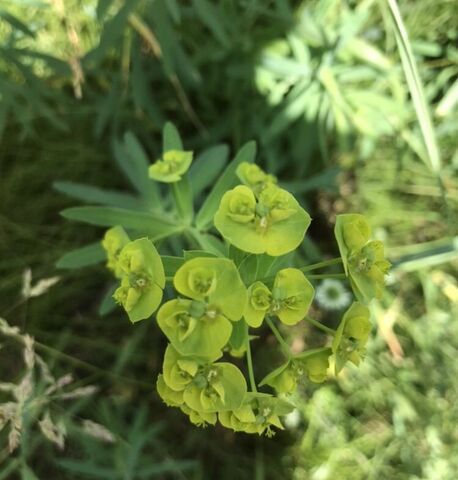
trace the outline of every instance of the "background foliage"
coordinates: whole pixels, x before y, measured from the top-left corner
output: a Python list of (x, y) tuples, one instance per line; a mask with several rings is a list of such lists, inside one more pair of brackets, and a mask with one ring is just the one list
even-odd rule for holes
[[(410, 39), (402, 43), (402, 25), (393, 21), (393, 1), (318, 0), (314, 1), (142, 0), (125, 2), (105, 0), (4, 0), (0, 12), (0, 315), (38, 340), (35, 347), (58, 376), (71, 370), (79, 386), (97, 385), (99, 391), (65, 406), (52, 398), (51, 416), (66, 426), (67, 446), (61, 453), (42, 435), (33, 416), (27, 421), (18, 451), (12, 456), (0, 453), (0, 478), (151, 478), (289, 478), (323, 480), (334, 478), (454, 479), (456, 468), (456, 372), (458, 283), (456, 279), (458, 86), (458, 12), (450, 0), (399, 1), (399, 7)], [(57, 271), (53, 265), (62, 252), (99, 239), (101, 231), (63, 221), (57, 211), (76, 204), (52, 189), (53, 182), (68, 180), (124, 190), (125, 182), (114, 161), (114, 147), (128, 129), (139, 138), (153, 160), (160, 149), (160, 130), (168, 118), (178, 126), (188, 149), (199, 149), (225, 142), (233, 154), (246, 140), (258, 141), (258, 159), (304, 201), (314, 220), (303, 250), (304, 260), (317, 260), (333, 252), (330, 217), (349, 210), (367, 214), (396, 266), (389, 295), (372, 310), (378, 325), (365, 363), (316, 391), (306, 389), (301, 395), (304, 407), (287, 432), (278, 435), (273, 441), (235, 436), (220, 429), (201, 430), (188, 426), (181, 414), (164, 408), (152, 389), (165, 343), (153, 323), (132, 327), (118, 311), (102, 318), (97, 311), (108, 284), (106, 273), (90, 268), (83, 272)], [(1, 381), (17, 383), (23, 378), (18, 340), (2, 337)], [(60, 275), (60, 282), (37, 298), (20, 295), (24, 268), (31, 267), (35, 279)], [(116, 441), (90, 437), (78, 421), (83, 417), (106, 427)], [(269, 338), (255, 352), (269, 365)], [(294, 342), (307, 341), (310, 331), (297, 329)], [(2, 430), (0, 448), (7, 439), (7, 429)], [(332, 314), (322, 311), (323, 318), (332, 323)], [(44, 390), (36, 380), (37, 395)], [(3, 405), (10, 400), (1, 391)]]

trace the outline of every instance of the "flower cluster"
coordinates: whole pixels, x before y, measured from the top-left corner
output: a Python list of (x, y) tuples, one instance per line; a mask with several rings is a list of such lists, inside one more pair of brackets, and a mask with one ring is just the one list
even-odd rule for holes
[(357, 299), (363, 302), (367, 302), (375, 298), (381, 298), (385, 282), (385, 277), (391, 265), (385, 258), (384, 253), (384, 247), (382, 241), (370, 240), (371, 232), (370, 226), (362, 215), (356, 214), (344, 214), (337, 217), (335, 228), (335, 234), (346, 275), (348, 276), (353, 290)]
[[(365, 303), (382, 295), (385, 274), (390, 264), (384, 257), (382, 242), (370, 240), (370, 228), (362, 215), (353, 214), (337, 216), (335, 234), (341, 258), (294, 269), (291, 260), (277, 259), (293, 251), (300, 245), (311, 222), (310, 217), (291, 194), (277, 185), (277, 179), (251, 163), (242, 161), (235, 171), (242, 184), (219, 194), (214, 210), (214, 226), (228, 246), (207, 252), (208, 243), (202, 243), (201, 250), (188, 252), (182, 257), (161, 257), (148, 237), (132, 240), (120, 226), (107, 231), (102, 243), (107, 255), (107, 266), (121, 283), (113, 295), (133, 322), (148, 318), (160, 307), (156, 315), (157, 323), (169, 342), (164, 356), (162, 372), (157, 379), (157, 391), (167, 405), (181, 409), (195, 425), (202, 426), (220, 424), (237, 432), (272, 435), (275, 428), (283, 429), (280, 417), (292, 412), (291, 395), (302, 381), (320, 383), (326, 381), (331, 365), (338, 374), (347, 362), (358, 365), (364, 355), (371, 328), (370, 313)], [(307, 316), (316, 292), (307, 271), (342, 263), (344, 272), (329, 277), (348, 278), (357, 300), (345, 312), (335, 331)], [(286, 360), (257, 384), (252, 360), (250, 328), (260, 329), (269, 326), (279, 343)], [(173, 186), (174, 198), (181, 201), (179, 185), (186, 185), (193, 152), (169, 149), (149, 170), (150, 178), (167, 183), (180, 182)], [(294, 354), (276, 325), (285, 328), (306, 320), (330, 335), (325, 346)], [(339, 282), (337, 292), (342, 297), (333, 308), (342, 310), (350, 303), (350, 295)], [(161, 305), (166, 280), (172, 284), (176, 293)], [(239, 359), (246, 356), (248, 384)], [(192, 219), (182, 228), (197, 231)], [(171, 262), (172, 268), (166, 267), (169, 276), (165, 276), (163, 262)], [(317, 300), (324, 303), (327, 295), (320, 293)], [(258, 392), (258, 387), (271, 388), (270, 392)], [(197, 233), (197, 238), (210, 233), (205, 230)], [(324, 283), (321, 288), (333, 287), (337, 286)]]
[(237, 186), (223, 195), (219, 208), (214, 218), (214, 224), (223, 237), (236, 247), (244, 251), (255, 254), (261, 254), (266, 253), (272, 256), (279, 256), (287, 253), (297, 248), (302, 241), (311, 221), (310, 215), (302, 209), (297, 201), (290, 193), (276, 185), (274, 178), (261, 171), (258, 166), (254, 171), (250, 165), (240, 164), (238, 172), (242, 180), (246, 185)]
[(146, 238), (130, 241), (127, 235), (121, 227), (116, 227), (107, 231), (102, 244), (107, 252), (108, 266), (120, 280), (120, 286), (115, 290), (114, 297), (117, 303), (121, 304), (133, 323), (150, 317), (161, 303), (165, 284), (165, 275), (161, 258), (152, 242)]

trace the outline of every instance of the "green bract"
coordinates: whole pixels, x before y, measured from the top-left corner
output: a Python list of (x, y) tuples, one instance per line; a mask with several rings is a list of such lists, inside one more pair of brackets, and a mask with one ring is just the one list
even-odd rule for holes
[(124, 229), (120, 226), (116, 226), (107, 230), (102, 241), (102, 245), (107, 254), (107, 266), (114, 274), (118, 278), (122, 278), (122, 270), (118, 264), (119, 254), (122, 249), (130, 240)]
[(248, 290), (248, 299), (244, 313), (244, 317), (249, 326), (256, 328), (261, 325), (265, 316), (270, 311), (272, 300), (272, 295), (268, 287), (261, 282), (258, 281), (251, 285)]
[(287, 253), (299, 246), (311, 221), (310, 217), (300, 206), (293, 196), (288, 192), (274, 185), (270, 184), (265, 187), (257, 199), (251, 189), (242, 185), (238, 186), (224, 194), (221, 200), (219, 208), (214, 218), (214, 224), (219, 231), (231, 244), (244, 251), (256, 254), (266, 253), (272, 256), (279, 256)]
[(245, 378), (238, 368), (234, 364), (221, 362), (209, 365), (198, 372), (198, 373), (184, 391), (183, 398), (187, 406), (196, 411), (209, 413), (214, 412), (219, 412), (239, 408), (243, 401), (247, 391), (247, 387)]
[(150, 317), (158, 307), (162, 299), (163, 289), (165, 286), (165, 275), (161, 259), (157, 251), (151, 241), (146, 238), (142, 238), (128, 243), (124, 246), (119, 254), (118, 263), (121, 279), (121, 285), (115, 292), (113, 296), (117, 302), (123, 306), (132, 322), (136, 322), (143, 319)]
[(293, 410), (293, 406), (287, 402), (278, 398), (269, 395), (258, 393), (248, 393), (243, 404), (239, 408), (232, 411), (220, 412), (218, 416), (220, 423), (227, 428), (232, 429), (237, 432), (256, 433), (259, 435), (265, 434), (272, 437), (275, 433), (272, 429), (272, 427), (283, 429), (279, 416), (288, 414)]
[(215, 316), (222, 314), (233, 321), (238, 321), (242, 316), (245, 307), (247, 296), (246, 288), (241, 279), (235, 264), (230, 259), (212, 258), (195, 258), (186, 262), (176, 273), (174, 277), (174, 286), (179, 293), (195, 300), (203, 302), (207, 304), (206, 311), (213, 311)]
[(260, 386), (264, 385), (268, 385), (274, 388), (279, 394), (287, 394), (296, 391), (298, 381), (305, 375), (314, 383), (321, 383), (327, 379), (327, 371), (329, 367), (329, 358), (332, 353), (331, 348), (320, 348), (307, 351), (303, 353), (294, 356), (285, 363), (270, 373), (261, 381)]
[(173, 150), (169, 150), (163, 154), (162, 159), (157, 160), (154, 164), (149, 167), (149, 177), (157, 181), (168, 183), (172, 183), (180, 181), (182, 176), (187, 172), (191, 164), (193, 157), (193, 152), (189, 151)]
[(354, 302), (344, 315), (334, 337), (332, 345), (332, 351), (335, 357), (335, 369), (337, 374), (341, 370), (347, 361), (350, 361), (356, 365), (360, 363), (361, 358), (365, 352), (365, 346), (367, 342), (371, 328), (370, 317), (370, 311), (366, 306), (358, 302)]
[(223, 348), (229, 340), (232, 330), (232, 324), (225, 316), (215, 313), (215, 310), (208, 310), (208, 306), (202, 302), (183, 299), (176, 299), (163, 304), (157, 315), (158, 325), (165, 334), (176, 350), (184, 355), (207, 356), (218, 356)]
[(295, 356), (294, 361), (296, 365), (296, 372), (299, 374), (306, 374), (310, 381), (317, 383), (321, 383), (325, 381), (327, 377), (327, 373), (329, 366), (329, 358), (333, 353), (331, 348), (320, 348), (318, 349), (309, 350), (301, 354)]
[(385, 280), (385, 276), (391, 265), (385, 258), (383, 243), (380, 241), (369, 241), (371, 234), (370, 226), (362, 215), (356, 214), (337, 215), (335, 230), (336, 238), (342, 258), (345, 271), (350, 280), (353, 290), (358, 300), (365, 302), (369, 301), (374, 298), (381, 298), (383, 292)]
[(299, 375), (296, 371), (295, 367), (291, 359), (287, 362), (276, 369), (270, 373), (261, 381), (260, 386), (267, 385), (271, 386), (279, 393), (287, 394), (295, 391), (297, 386), (297, 382)]
[(272, 293), (266, 285), (258, 281), (251, 285), (248, 290), (248, 301), (244, 313), (244, 317), (246, 321), (251, 327), (256, 328), (262, 324), (265, 315), (274, 315), (278, 316), (281, 322), (287, 325), (294, 325), (303, 319), (311, 305), (314, 295), (314, 288), (301, 271), (293, 268), (288, 268), (279, 271), (275, 278)]
[(287, 325), (294, 325), (304, 318), (312, 302), (314, 294), (314, 288), (301, 271), (294, 268), (288, 268), (279, 271), (275, 277), (274, 284), (272, 291), (272, 304), (271, 309), (272, 313), (278, 316), (281, 322)]
[(260, 167), (255, 164), (247, 162), (242, 162), (237, 168), (236, 173), (242, 183), (252, 189), (257, 197), (268, 185), (277, 183), (277, 180), (275, 176), (265, 173)]

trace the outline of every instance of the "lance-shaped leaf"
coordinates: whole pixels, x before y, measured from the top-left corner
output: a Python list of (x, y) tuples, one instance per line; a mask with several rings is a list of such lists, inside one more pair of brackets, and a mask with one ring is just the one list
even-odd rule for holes
[(273, 300), (272, 301), (271, 312), (279, 317), (280, 321), (287, 325), (294, 325), (304, 318), (312, 302), (314, 294), (314, 288), (301, 271), (293, 268), (287, 268), (279, 271), (275, 278), (272, 293)]
[(116, 278), (122, 278), (123, 272), (118, 262), (120, 253), (124, 246), (130, 242), (130, 238), (121, 226), (116, 226), (108, 230), (107, 230), (102, 241), (102, 245), (106, 253), (107, 261), (107, 268), (112, 271)]
[(209, 306), (213, 307), (216, 313), (221, 313), (233, 321), (239, 320), (242, 316), (246, 303), (247, 295), (246, 288), (242, 281), (233, 261), (227, 259), (215, 258), (195, 258), (186, 262), (177, 272), (174, 277), (174, 286), (179, 293), (193, 299), (207, 302)]
[(131, 242), (124, 246), (119, 255), (118, 263), (122, 276), (121, 284), (114, 294), (115, 300), (122, 305), (133, 323), (150, 317), (158, 307), (162, 299), (163, 289), (165, 286), (165, 276), (163, 267), (160, 256), (151, 241), (146, 238), (142, 238)]
[(222, 362), (220, 363), (215, 363), (202, 371), (194, 378), (193, 382), (186, 387), (183, 396), (185, 402), (190, 408), (199, 412), (218, 412), (236, 409), (240, 407), (247, 391), (247, 386), (245, 378), (239, 369), (234, 364)]
[(245, 320), (250, 327), (256, 328), (261, 326), (266, 314), (269, 312), (272, 301), (272, 294), (266, 285), (259, 281), (251, 285), (248, 290), (248, 299), (244, 313)]
[(207, 313), (205, 304), (191, 300), (175, 299), (163, 304), (157, 315), (158, 325), (178, 352), (183, 355), (203, 357), (218, 358), (223, 347), (228, 343), (232, 330), (232, 325), (230, 321), (222, 315), (213, 312)]
[(370, 317), (370, 311), (366, 306), (358, 302), (354, 302), (344, 315), (334, 337), (332, 345), (332, 351), (335, 357), (335, 370), (337, 375), (348, 360), (357, 365), (359, 364), (362, 356), (365, 352), (365, 346), (367, 342), (371, 328)]
[(226, 240), (238, 248), (246, 252), (258, 254), (266, 253), (272, 256), (277, 256), (285, 254), (297, 248), (304, 238), (305, 233), (311, 222), (310, 217), (290, 193), (273, 185), (269, 185), (262, 191), (257, 200), (251, 188), (241, 185), (225, 193), (222, 198), (219, 208), (214, 217), (215, 226)]

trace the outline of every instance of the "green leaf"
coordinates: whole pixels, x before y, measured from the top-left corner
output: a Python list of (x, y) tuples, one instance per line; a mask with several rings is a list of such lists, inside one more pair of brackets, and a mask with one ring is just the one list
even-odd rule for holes
[(149, 161), (147, 156), (141, 145), (135, 136), (131, 132), (127, 132), (124, 137), (123, 142), (114, 139), (113, 147), (116, 160), (120, 168), (139, 193), (155, 208), (161, 207), (157, 186), (150, 180), (148, 175)]
[(211, 223), (216, 212), (218, 210), (219, 204), (224, 193), (238, 183), (238, 180), (235, 172), (238, 166), (242, 162), (254, 162), (256, 151), (256, 142), (250, 141), (243, 146), (238, 152), (232, 162), (228, 165), (223, 173), (218, 180), (203, 204), (196, 218), (196, 226), (200, 229), (208, 228)]
[(428, 154), (430, 166), (431, 170), (440, 178), (441, 174), (441, 159), (436, 137), (427, 101), (425, 95), (408, 35), (396, 0), (387, 0), (393, 20), (397, 44), (410, 94), (420, 127), (423, 138)]
[(168, 277), (174, 276), (177, 270), (182, 266), (184, 262), (184, 258), (180, 257), (161, 255), (162, 262), (164, 267), (165, 275)]
[(98, 313), (100, 316), (104, 316), (110, 313), (115, 309), (117, 305), (113, 297), (113, 295), (117, 288), (117, 284), (112, 284), (107, 290), (105, 294), (102, 299), (98, 308)]
[(106, 259), (106, 254), (100, 242), (96, 242), (71, 251), (63, 255), (56, 263), (56, 268), (67, 269), (76, 269), (100, 263)]
[(192, 188), (194, 196), (197, 197), (206, 188), (214, 183), (227, 161), (229, 150), (226, 145), (217, 145), (206, 150), (195, 159), (189, 171)]
[(132, 195), (116, 191), (103, 189), (89, 185), (71, 182), (61, 181), (54, 182), (53, 187), (57, 190), (71, 197), (87, 203), (93, 203), (124, 208), (139, 210), (143, 210), (144, 206), (140, 199)]
[(31, 31), (25, 24), (16, 17), (10, 13), (4, 10), (0, 10), (0, 18), (1, 18), (10, 24), (12, 28), (20, 31), (27, 36), (34, 38), (36, 37), (36, 36), (35, 32)]
[(170, 122), (166, 122), (163, 129), (163, 154), (170, 150), (175, 150), (180, 151), (184, 150), (182, 141), (179, 133), (177, 129), (174, 124)]
[(197, 14), (205, 25), (206, 25), (213, 34), (217, 40), (221, 43), (222, 46), (226, 47), (230, 44), (229, 38), (223, 23), (222, 19), (218, 10), (212, 3), (206, 0), (193, 0), (194, 7)]
[(183, 252), (184, 260), (187, 261), (196, 258), (206, 257), (213, 258), (217, 257), (218, 256), (214, 254), (205, 250), (186, 250)]
[(242, 321), (234, 323), (231, 336), (229, 340), (230, 345), (233, 349), (238, 350), (242, 348), (246, 344), (248, 332), (245, 322)]
[(160, 215), (146, 212), (138, 212), (130, 210), (117, 208), (105, 207), (88, 206), (86, 207), (77, 207), (66, 209), (61, 212), (62, 216), (68, 219), (100, 226), (113, 226), (120, 225), (128, 229), (136, 230), (150, 236), (155, 239), (164, 238), (180, 231), (181, 227), (171, 222)]

